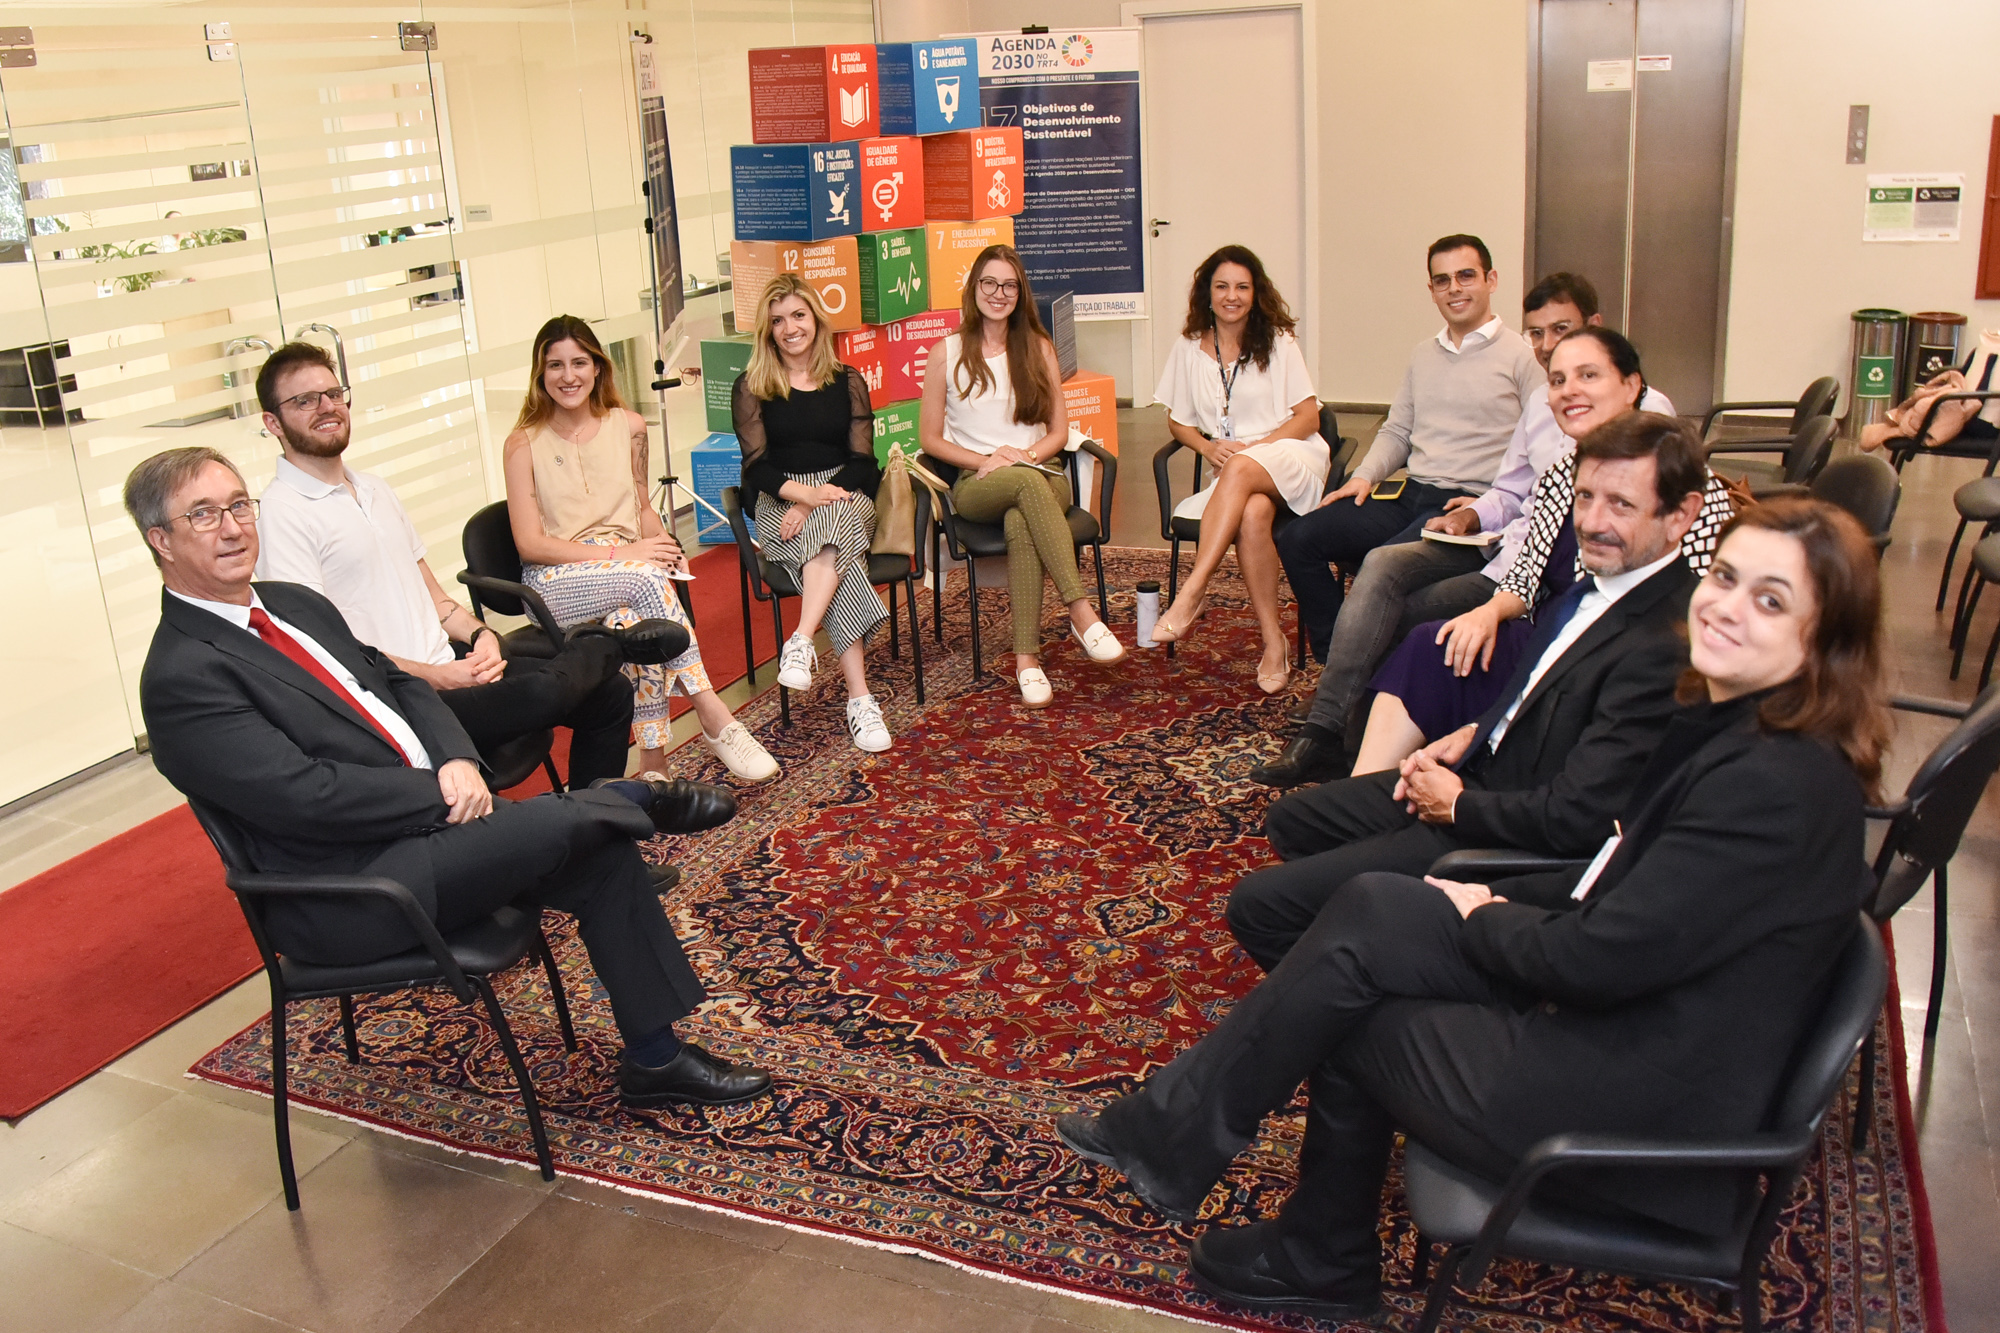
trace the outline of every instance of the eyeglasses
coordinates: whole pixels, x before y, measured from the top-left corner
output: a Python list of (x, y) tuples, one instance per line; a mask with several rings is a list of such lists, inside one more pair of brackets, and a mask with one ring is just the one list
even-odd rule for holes
[(246, 498), (238, 500), (227, 506), (202, 505), (175, 517), (186, 520), (194, 532), (214, 531), (220, 527), (223, 514), (228, 513), (240, 526), (248, 526), (256, 522), (260, 505), (258, 500)]
[(342, 406), (351, 404), (352, 390), (347, 386), (337, 386), (331, 389), (308, 392), (281, 400), (280, 407), (293, 409), (301, 413), (315, 411), (323, 399)]
[(1485, 275), (1483, 270), (1471, 268), (1457, 270), (1455, 273), (1432, 274), (1429, 279), (1431, 289), (1438, 292), (1446, 292), (1455, 282), (1457, 286), (1469, 288), (1477, 284)]
[(1021, 284), (1016, 280), (1000, 280), (989, 277), (981, 277), (978, 282), (978, 288), (981, 294), (988, 296), (1001, 295), (1018, 296)]

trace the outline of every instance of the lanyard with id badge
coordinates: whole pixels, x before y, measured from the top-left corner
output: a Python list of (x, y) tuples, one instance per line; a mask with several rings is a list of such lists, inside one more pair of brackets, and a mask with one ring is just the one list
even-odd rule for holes
[(1233, 417), (1230, 410), (1234, 384), (1240, 377), (1241, 371), (1247, 360), (1247, 353), (1240, 352), (1232, 370), (1224, 365), (1221, 356), (1219, 336), (1215, 341), (1216, 357), (1223, 398), (1217, 437), (1226, 440), (1235, 440)]

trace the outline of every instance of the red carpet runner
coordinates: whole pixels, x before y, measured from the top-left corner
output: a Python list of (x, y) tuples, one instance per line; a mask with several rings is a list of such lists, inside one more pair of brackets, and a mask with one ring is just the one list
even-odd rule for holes
[[(847, 744), (833, 675), (793, 702), (794, 727), (778, 728), (769, 696), (742, 711), (787, 769), (780, 781), (744, 792), (738, 819), (705, 835), (658, 844), (686, 873), (668, 906), (714, 1001), (689, 1027), (712, 1050), (781, 1071), (774, 1099), (706, 1111), (628, 1112), (611, 1092), (619, 1042), (573, 929), (554, 929), (583, 1049), (563, 1051), (539, 971), (519, 968), (500, 986), (542, 1090), (558, 1171), (936, 1258), (1019, 1281), (1244, 1328), (1305, 1328), (1298, 1319), (1252, 1320), (1197, 1293), (1182, 1272), (1187, 1229), (1167, 1225), (1054, 1139), (1057, 1112), (1099, 1102), (1209, 1027), (1256, 976), (1219, 917), (1226, 887), (1270, 853), (1256, 833), (1269, 794), (1244, 778), (1251, 763), (1276, 749), (1290, 700), (1256, 693), (1254, 638), (1237, 583), (1216, 587), (1210, 616), (1172, 662), (1155, 650), (1105, 669), (1051, 634), (1046, 664), (1058, 701), (1043, 713), (1020, 710), (1009, 678), (970, 679), (962, 591), (948, 599), (949, 651), (928, 656), (930, 705), (915, 707), (907, 670), (877, 645), (869, 665), (896, 740), (889, 754), (865, 757)], [(1818, 1159), (1785, 1214), (1765, 1277), (1770, 1327), (1939, 1333), (1928, 1217), (1899, 1077), (1878, 1080), (1871, 1150), (1850, 1157), (1842, 1138), (1853, 1087), (1834, 1112)], [(362, 1064), (345, 1061), (334, 1006), (320, 1001), (294, 1010), (292, 1086), (300, 1100), (401, 1133), (524, 1162), (529, 1139), (503, 1063), (483, 1024), (440, 991), (361, 1003)], [(1521, 1333), (1560, 1327), (1603, 1333), (1733, 1333), (1739, 1322), (1682, 1288), (1509, 1262), (1447, 1326)], [(1290, 1188), (1302, 1122), (1279, 1114), (1204, 1204), (1204, 1223), (1269, 1214)], [(261, 1022), (201, 1060), (197, 1074), (235, 1087), (268, 1088), (268, 1033)], [(1422, 1301), (1409, 1285), (1414, 1239), (1393, 1180), (1383, 1218), (1390, 1302), (1407, 1329)], [(1113, 587), (1163, 573), (1164, 554), (1115, 553)], [(987, 644), (1006, 645), (1005, 594), (987, 595)], [(715, 780), (720, 770), (695, 746), (675, 755), (682, 773)], [(1130, 591), (1113, 603), (1113, 625), (1130, 635)]]

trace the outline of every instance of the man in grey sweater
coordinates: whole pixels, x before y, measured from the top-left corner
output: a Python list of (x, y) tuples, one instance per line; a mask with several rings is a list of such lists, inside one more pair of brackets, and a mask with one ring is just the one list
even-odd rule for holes
[[(1345, 484), (1327, 496), (1316, 510), (1283, 528), (1276, 540), (1315, 657), (1324, 662), (1343, 597), (1343, 573), (1355, 571), (1371, 549), (1392, 542), (1418, 540), (1422, 523), (1441, 513), (1455, 496), (1477, 497), (1489, 487), (1530, 395), (1545, 382), (1543, 370), (1526, 342), (1491, 312), (1497, 278), (1487, 246), (1477, 237), (1459, 234), (1438, 239), (1428, 249), (1429, 290), (1446, 326), (1419, 344), (1373, 445)], [(1380, 485), (1397, 469), (1407, 469), (1407, 481)]]

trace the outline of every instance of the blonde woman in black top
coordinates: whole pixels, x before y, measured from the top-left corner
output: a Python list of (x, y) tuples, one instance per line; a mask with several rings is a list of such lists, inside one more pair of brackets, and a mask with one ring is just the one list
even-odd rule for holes
[(732, 394), (733, 421), (741, 449), (744, 504), (753, 510), (762, 558), (792, 574), (801, 590), (798, 626), (780, 650), (778, 681), (789, 689), (806, 689), (817, 661), (812, 637), (823, 624), (847, 684), (847, 725), (854, 745), (869, 753), (889, 750), (892, 741), (865, 675), (865, 639), (887, 614), (866, 573), (875, 520), (873, 497), (881, 476), (873, 451), (873, 418), (867, 385), (861, 373), (836, 361), (831, 328), (816, 295), (796, 274), (781, 274), (761, 294), (752, 355)]

